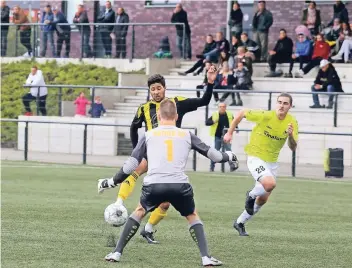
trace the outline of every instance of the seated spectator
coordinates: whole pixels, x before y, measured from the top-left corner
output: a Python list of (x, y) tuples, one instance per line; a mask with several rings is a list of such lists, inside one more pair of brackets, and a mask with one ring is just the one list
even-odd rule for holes
[(335, 56), (331, 57), (332, 60), (340, 60), (344, 59), (345, 64), (346, 63), (351, 62), (350, 57), (351, 59), (352, 41), (352, 32), (349, 24), (345, 23), (342, 23), (342, 28), (341, 37), (342, 43), (341, 47), (339, 51)]
[(232, 36), (236, 36), (238, 39), (241, 34), (243, 29), (242, 22), (243, 24), (243, 13), (238, 2), (234, 2), (233, 5), (233, 7), (230, 13), (230, 18), (228, 24), (230, 27), (231, 34)]
[(89, 114), (91, 114), (91, 117), (94, 118), (99, 118), (103, 115), (104, 116), (106, 116), (106, 111), (101, 101), (101, 99), (98, 95), (97, 97), (96, 95), (94, 103), (92, 105), (91, 109), (89, 110)]
[(251, 53), (246, 51), (246, 48), (243, 46), (238, 48), (238, 53), (236, 57), (235, 58), (234, 64), (234, 68), (238, 68), (235, 66), (238, 66), (238, 62), (243, 62), (248, 70), (251, 76), (253, 75), (253, 57)]
[[(202, 55), (198, 55), (198, 57), (201, 57), (190, 69), (183, 73), (181, 72), (178, 74), (184, 76), (188, 74), (193, 72), (194, 77), (195, 76), (200, 74), (203, 70), (205, 66), (205, 61), (202, 57)], [(215, 49), (216, 47), (216, 43), (213, 39), (213, 36), (210, 34), (209, 33), (206, 37), (206, 41), (202, 54), (205, 54)], [(197, 70), (198, 68), (198, 72)]]
[(259, 45), (254, 41), (248, 38), (248, 34), (244, 32), (241, 35), (241, 40), (243, 45), (248, 51), (253, 53), (255, 57), (254, 61), (255, 60), (260, 61), (260, 53), (261, 53)]
[(220, 52), (223, 51), (227, 53), (230, 51), (230, 45), (228, 41), (225, 38), (222, 32), (217, 32), (216, 35), (216, 47), (212, 50), (209, 52), (205, 53), (202, 55), (197, 55), (197, 58), (204, 58), (211, 61), (211, 62), (215, 62), (219, 57), (220, 56)]
[[(343, 92), (341, 83), (338, 75), (333, 65), (329, 61), (324, 59), (320, 64), (320, 69), (312, 87), (312, 92)], [(310, 106), (310, 108), (325, 108), (325, 105), (320, 105), (319, 98), (318, 94), (313, 94), (313, 99), (314, 105)], [(333, 102), (334, 96), (330, 94), (327, 108), (332, 110), (333, 106)]]
[(223, 63), (226, 62), (227, 64), (230, 58), (230, 54), (225, 50), (224, 50), (220, 52), (220, 55), (218, 61), (218, 65), (217, 67), (219, 70), (223, 67)]
[(235, 35), (234, 34), (231, 38), (230, 51), (230, 53), (229, 51), (231, 57), (235, 57), (237, 55), (237, 51), (238, 47), (243, 46), (241, 39), (240, 39)]
[[(225, 89), (232, 90), (235, 83), (235, 80), (232, 72), (229, 68), (228, 62), (226, 61), (225, 61), (222, 68), (216, 78), (214, 88), (217, 89)], [(230, 94), (229, 92), (227, 92), (222, 95), (220, 102), (224, 102), (225, 100)], [(235, 95), (234, 93), (231, 93), (233, 102), (232, 102), (231, 106), (236, 104)]]
[(84, 92), (81, 92), (79, 96), (74, 102), (74, 103), (76, 106), (75, 117), (86, 117), (86, 106), (91, 104), (91, 103), (87, 98), (86, 100)]
[(285, 29), (281, 29), (279, 39), (276, 44), (273, 50), (269, 51), (268, 64), (269, 62), (270, 69), (270, 73), (265, 77), (275, 77), (280, 76), (283, 74), (281, 73), (277, 73), (276, 71), (276, 67), (277, 63), (289, 63), (291, 60), (293, 48), (293, 44), (292, 40), (288, 37), (287, 36), (286, 31)]
[[(204, 89), (206, 87), (208, 79), (207, 78), (207, 73), (210, 68), (212, 65), (212, 63), (211, 62), (206, 60), (205, 63), (205, 76), (202, 84), (197, 86), (196, 88), (199, 89)], [(215, 102), (218, 102), (219, 100), (218, 92), (213, 92), (213, 94)], [(199, 99), (200, 95), (200, 91), (197, 91), (197, 96)]]
[(157, 58), (173, 58), (173, 54), (172, 56), (170, 45), (168, 36), (164, 36), (160, 41), (159, 49), (158, 51), (154, 53), (154, 57)]
[(326, 43), (322, 34), (318, 34), (316, 37), (316, 40), (314, 45), (312, 58), (307, 65), (297, 72), (295, 75), (296, 78), (301, 78), (306, 74), (310, 72), (314, 67), (319, 66), (320, 62), (324, 59), (328, 59), (330, 55), (330, 47), (327, 42)]
[(325, 38), (330, 47), (334, 48), (333, 51), (337, 53), (339, 50), (339, 39), (341, 31), (341, 24), (339, 19), (337, 17), (335, 20), (334, 18), (334, 23), (330, 30), (325, 34)]
[(301, 23), (307, 27), (310, 32), (312, 36), (316, 36), (319, 32), (319, 29), (321, 25), (321, 21), (320, 10), (319, 11), (316, 7), (316, 2), (314, 1), (310, 1), (308, 7), (309, 8), (304, 9), (301, 21)]
[(300, 71), (303, 67), (303, 63), (307, 63), (311, 60), (312, 52), (312, 45), (311, 41), (306, 38), (303, 34), (299, 34), (297, 38), (297, 41), (295, 46), (296, 48), (295, 53), (292, 54), (292, 60), (291, 58), (289, 73), (284, 75), (286, 76), (285, 77), (291, 78), (293, 77), (292, 73), (293, 67), (295, 62), (299, 62), (300, 66)]
[(32, 114), (30, 106), (30, 102), (37, 100), (37, 97), (39, 97), (39, 103), (36, 104), (39, 106), (39, 110), (43, 116), (47, 116), (46, 105), (46, 100), (48, 92), (47, 87), (43, 86), (44, 87), (37, 87), (40, 85), (45, 85), (43, 74), (41, 70), (38, 70), (38, 66), (34, 66), (31, 68), (31, 72), (28, 77), (26, 81), (26, 85), (32, 85), (36, 87), (30, 87), (30, 92), (26, 94), (22, 97), (23, 104), (25, 108), (26, 112), (25, 113), (26, 116), (31, 116)]
[(334, 23), (334, 21), (336, 18), (340, 20), (340, 22), (344, 22), (349, 23), (348, 11), (347, 10), (345, 6), (342, 2), (343, 1), (336, 1), (336, 4), (334, 4), (333, 9), (333, 17), (332, 21), (328, 24), (328, 26), (332, 26)]
[[(244, 62), (240, 61), (237, 63), (237, 67), (234, 71), (234, 76), (236, 80), (236, 85), (232, 88), (236, 89), (241, 90), (250, 90), (253, 83), (251, 77), (251, 75)], [(239, 92), (236, 92), (237, 100), (237, 102), (233, 103), (233, 105), (238, 106), (243, 106), (243, 103), (241, 99), (240, 94)]]

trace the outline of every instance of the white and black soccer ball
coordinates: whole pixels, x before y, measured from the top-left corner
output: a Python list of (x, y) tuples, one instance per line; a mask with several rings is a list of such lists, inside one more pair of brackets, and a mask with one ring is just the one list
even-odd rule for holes
[(115, 227), (118, 227), (122, 226), (126, 223), (128, 216), (128, 212), (126, 208), (122, 205), (118, 205), (115, 203), (113, 203), (106, 207), (106, 208), (104, 212), (104, 218), (107, 223)]

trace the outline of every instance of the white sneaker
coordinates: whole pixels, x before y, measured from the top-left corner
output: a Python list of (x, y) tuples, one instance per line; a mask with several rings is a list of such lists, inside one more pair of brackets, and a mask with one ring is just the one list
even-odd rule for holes
[(105, 260), (107, 261), (114, 262), (119, 262), (121, 258), (121, 253), (117, 252), (113, 252), (109, 253), (109, 254), (105, 256)]
[(304, 74), (303, 70), (301, 68), (299, 71), (295, 73), (295, 78), (303, 78)]
[(98, 182), (98, 187), (97, 185), (98, 190), (98, 194), (102, 194), (104, 192), (105, 188), (102, 187), (102, 183), (107, 179), (99, 179)]
[(221, 266), (223, 263), (222, 262), (218, 260), (213, 257), (202, 257), (202, 264), (204, 267), (209, 266)]
[(333, 60), (342, 60), (342, 55), (336, 54), (338, 55), (336, 55), (330, 58)]

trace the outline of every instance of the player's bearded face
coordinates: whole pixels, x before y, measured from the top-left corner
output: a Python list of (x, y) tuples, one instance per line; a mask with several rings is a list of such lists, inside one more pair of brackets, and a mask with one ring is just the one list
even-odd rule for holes
[(150, 86), (150, 92), (152, 99), (156, 102), (160, 102), (165, 99), (165, 88), (159, 83), (155, 83)]
[(277, 114), (282, 115), (286, 115), (291, 107), (290, 100), (288, 97), (280, 97), (277, 101), (277, 106), (276, 108)]

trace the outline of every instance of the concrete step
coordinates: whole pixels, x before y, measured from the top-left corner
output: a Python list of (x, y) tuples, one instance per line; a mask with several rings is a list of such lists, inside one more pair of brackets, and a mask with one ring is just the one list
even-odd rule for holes
[[(145, 102), (146, 101), (146, 97), (144, 97), (144, 99), (139, 96), (126, 96), (124, 99), (125, 104), (126, 103), (129, 103), (138, 105), (137, 107), (141, 104)], [(144, 90), (141, 91), (145, 91), (145, 95), (146, 93), (146, 91)]]

